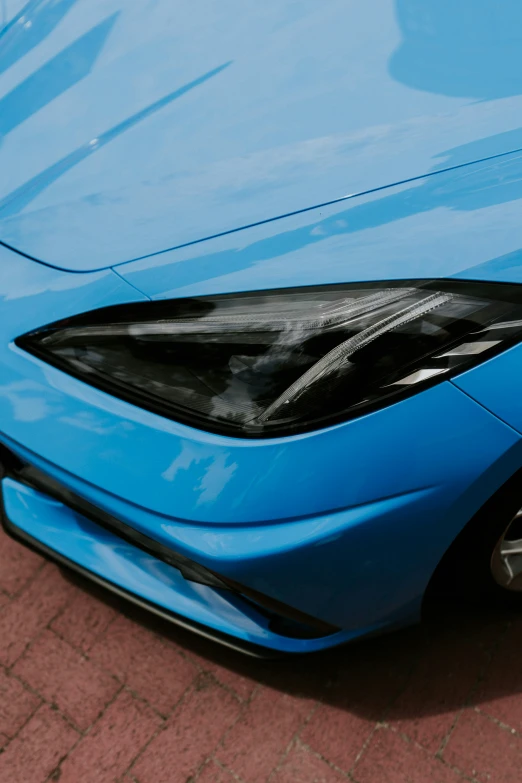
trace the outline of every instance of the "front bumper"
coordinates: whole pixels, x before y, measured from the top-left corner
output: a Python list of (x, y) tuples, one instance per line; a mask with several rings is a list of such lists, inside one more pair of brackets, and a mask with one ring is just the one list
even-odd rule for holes
[[(110, 582), (106, 575), (100, 576), (99, 571), (105, 572), (101, 565), (99, 554), (99, 546), (95, 547), (95, 543), (103, 545), (95, 535), (87, 539), (88, 531), (84, 528), (79, 534), (73, 525), (67, 524), (63, 528), (57, 527), (55, 515), (52, 529), (57, 536), (42, 534), (42, 525), (46, 519), (45, 513), (39, 517), (35, 537), (29, 534), (25, 529), (13, 524), (4, 509), (2, 524), (8, 535), (54, 562), (78, 573), (96, 584), (167, 621), (238, 651), (257, 658), (271, 658), (268, 648), (227, 635), (214, 628), (212, 624), (204, 625), (192, 620), (186, 615), (180, 615), (170, 609), (168, 586), (164, 582), (158, 596), (157, 586), (147, 573), (147, 569), (136, 570), (131, 567), (130, 547), (121, 553), (119, 565), (120, 578)], [(76, 551), (76, 559), (72, 560), (61, 552), (61, 548)], [(37, 513), (45, 510), (40, 497), (40, 504), (32, 507)], [(49, 537), (55, 548), (44, 543)], [(7, 491), (10, 495), (14, 488), (8, 484)], [(136, 576), (138, 576), (139, 592), (136, 591)], [(20, 485), (16, 490), (28, 493)], [(68, 543), (67, 548), (61, 545), (66, 539)], [(108, 544), (116, 545), (116, 541), (108, 540)], [(184, 604), (179, 599), (175, 605)], [(92, 547), (85, 545), (88, 540)]]
[(317, 639), (294, 639), (271, 632), (267, 619), (232, 595), (185, 579), (173, 568), (117, 537), (51, 497), (10, 478), (3, 479), (3, 494), (10, 530), (128, 593), (196, 626), (246, 642), (280, 651), (307, 652), (417, 620), (424, 591), (441, 557), (465, 524), (494, 492), (522, 465), (521, 436), (448, 382), (388, 408), (344, 424), (290, 438), (247, 441), (201, 432), (162, 418), (103, 393), (24, 353), (13, 344), (16, 337), (51, 321), (97, 307), (139, 299), (139, 294), (111, 271), (76, 276), (38, 265), (0, 248), (0, 439), (11, 451), (105, 513), (214, 572), (342, 630)]

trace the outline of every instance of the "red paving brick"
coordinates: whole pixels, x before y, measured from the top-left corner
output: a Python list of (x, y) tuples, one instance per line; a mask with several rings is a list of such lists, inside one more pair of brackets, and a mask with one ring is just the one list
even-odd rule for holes
[(425, 649), (405, 688), (388, 713), (387, 719), (395, 728), (431, 751), (435, 754), (454, 723), (460, 707), (466, 700), (487, 662), (490, 643), (484, 628), (480, 633), (462, 633), (462, 629), (450, 629), (427, 635)]
[(79, 590), (65, 609), (52, 623), (52, 628), (70, 644), (87, 652), (106, 630), (113, 619), (117, 616), (117, 612), (106, 605)]
[(65, 719), (47, 705), (42, 705), (35, 714), (17, 736), (0, 755), (0, 781), (7, 783), (43, 783), (60, 762), (61, 758), (67, 754), (78, 740), (79, 736), (77, 732), (66, 723)]
[[(301, 740), (315, 751), (342, 769), (348, 771), (352, 767), (363, 744), (371, 733), (377, 721), (383, 719), (391, 703), (407, 682), (408, 668), (402, 655), (396, 658), (387, 655), (383, 657), (379, 647), (373, 651), (366, 647), (358, 651), (355, 647), (353, 658), (349, 665), (334, 673), (330, 690), (326, 698), (331, 702), (321, 705), (301, 733)], [(374, 669), (379, 675), (375, 677), (368, 676)]]
[[(227, 688), (231, 689), (238, 697), (245, 701), (251, 698), (258, 684), (256, 678), (247, 676), (226, 666), (198, 655), (190, 655), (191, 658), (203, 671), (211, 673), (215, 678)], [(243, 665), (246, 670), (252, 666), (250, 659), (246, 659)], [(243, 663), (236, 659), (235, 663), (240, 665)]]
[(359, 752), (375, 727), (375, 723), (337, 706), (322, 705), (313, 716), (309, 724), (301, 733), (301, 740), (314, 750), (345, 771), (349, 771), (355, 762)]
[(24, 587), (31, 578), (37, 573), (38, 569), (42, 567), (42, 559), (37, 555), (25, 547), (11, 539), (2, 533), (0, 540), (0, 588), (10, 594), (14, 594)]
[(0, 783), (78, 783), (136, 783), (264, 783), (334, 783), (350, 779), (359, 783), (452, 783), (466, 780), (481, 783), (511, 783), (522, 778), (522, 670), (518, 664), (522, 638), (522, 620), (480, 616), (431, 621), (427, 626), (313, 657), (270, 663), (247, 659), (185, 634), (158, 634), (127, 618), (64, 577), (56, 568), (8, 543), (0, 531)]
[(505, 636), (501, 641), (490, 665), (474, 696), (474, 703), (484, 712), (522, 733), (522, 699), (520, 695), (522, 688), (522, 668), (520, 664), (520, 653), (522, 641), (522, 623), (519, 621), (509, 628)]
[(236, 783), (237, 779), (228, 771), (219, 766), (214, 760), (211, 760), (206, 763), (197, 777), (197, 783)]
[(483, 783), (514, 783), (522, 778), (522, 738), (508, 729), (502, 728), (487, 717), (468, 709), (460, 718), (444, 751), (444, 758), (467, 775)]
[(141, 783), (183, 783), (196, 774), (203, 763), (214, 751), (217, 745), (225, 733), (236, 721), (241, 711), (241, 705), (238, 700), (210, 678), (203, 675), (196, 682), (195, 686), (173, 713), (164, 730), (149, 745), (132, 769), (132, 774)]
[(456, 783), (463, 778), (439, 760), (430, 755), (416, 744), (406, 741), (399, 734), (387, 729), (380, 729), (376, 731), (355, 767), (352, 778), (359, 783), (432, 783)]
[(161, 724), (161, 720), (144, 702), (140, 701), (127, 692), (122, 692), (107, 709), (92, 731), (85, 736), (74, 750), (61, 765), (60, 783), (79, 783), (79, 781), (92, 781), (92, 783), (112, 783), (123, 775), (133, 760), (151, 738)]
[(216, 754), (219, 761), (243, 779), (255, 783), (266, 779), (270, 773), (278, 764), (293, 737), (302, 725), (312, 708), (310, 701), (293, 697), (263, 686), (254, 696), (251, 702), (243, 710), (240, 720), (226, 736), (223, 745)]
[(37, 696), (31, 693), (14, 677), (8, 675), (4, 668), (0, 667), (0, 733), (4, 734), (11, 738), (15, 736), (16, 734), (41, 703), (41, 699)]
[(112, 676), (101, 670), (78, 651), (62, 640), (49, 630), (45, 630), (18, 661), (13, 668), (14, 673), (42, 695), (46, 700), (53, 703), (82, 730), (86, 730), (96, 719), (121, 686)]
[(270, 779), (270, 783), (341, 783), (341, 781), (346, 781), (346, 777), (337, 771), (333, 769), (323, 760), (306, 749), (300, 746), (294, 746), (289, 753), (280, 767)]
[(58, 613), (66, 604), (71, 594), (71, 587), (63, 578), (55, 567), (51, 565), (46, 565), (22, 593), (0, 611), (0, 663), (10, 667), (24, 651), (27, 645)]
[(89, 654), (93, 661), (117, 677), (164, 715), (168, 715), (198, 673), (195, 665), (181, 655), (177, 647), (124, 617), (119, 617), (108, 628), (104, 635), (91, 649)]

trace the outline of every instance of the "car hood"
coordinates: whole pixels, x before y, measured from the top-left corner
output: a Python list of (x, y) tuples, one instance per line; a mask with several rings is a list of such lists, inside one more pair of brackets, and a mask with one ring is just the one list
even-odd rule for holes
[(518, 66), (522, 42), (522, 3), (506, 0), (500, 15), (487, 0), (439, 1), (429, 7), (421, 0), (375, 0), (371, 3), (305, 0), (222, 0), (132, 2), (120, 0), (7, 0), (8, 22), (0, 36), (0, 242), (45, 263), (76, 272), (101, 269), (353, 195), (522, 148), (522, 72)]

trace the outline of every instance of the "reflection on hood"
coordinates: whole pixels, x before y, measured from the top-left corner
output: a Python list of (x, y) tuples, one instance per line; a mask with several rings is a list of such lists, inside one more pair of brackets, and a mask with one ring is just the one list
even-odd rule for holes
[(448, 96), (482, 99), (494, 99), (522, 94), (522, 70), (520, 63), (522, 48), (522, 2), (518, 0), (505, 0), (500, 4), (485, 0), (437, 0), (431, 3), (424, 0), (396, 0), (397, 20), (403, 36), (403, 42), (390, 61), (390, 74), (400, 82), (420, 90)]

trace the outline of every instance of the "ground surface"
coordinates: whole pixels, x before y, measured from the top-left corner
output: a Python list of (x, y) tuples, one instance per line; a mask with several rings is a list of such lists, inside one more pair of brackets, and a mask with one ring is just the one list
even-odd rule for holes
[(96, 596), (0, 533), (0, 782), (122, 783), (234, 783), (339, 783), (348, 779), (360, 783), (456, 783), (465, 779), (487, 783), (513, 783), (522, 779), (522, 617), (491, 615), (491, 611), (435, 619), (420, 627), (319, 656), (283, 662), (258, 663), (161, 624), (153, 626), (146, 616), (131, 614), (125, 605)]

